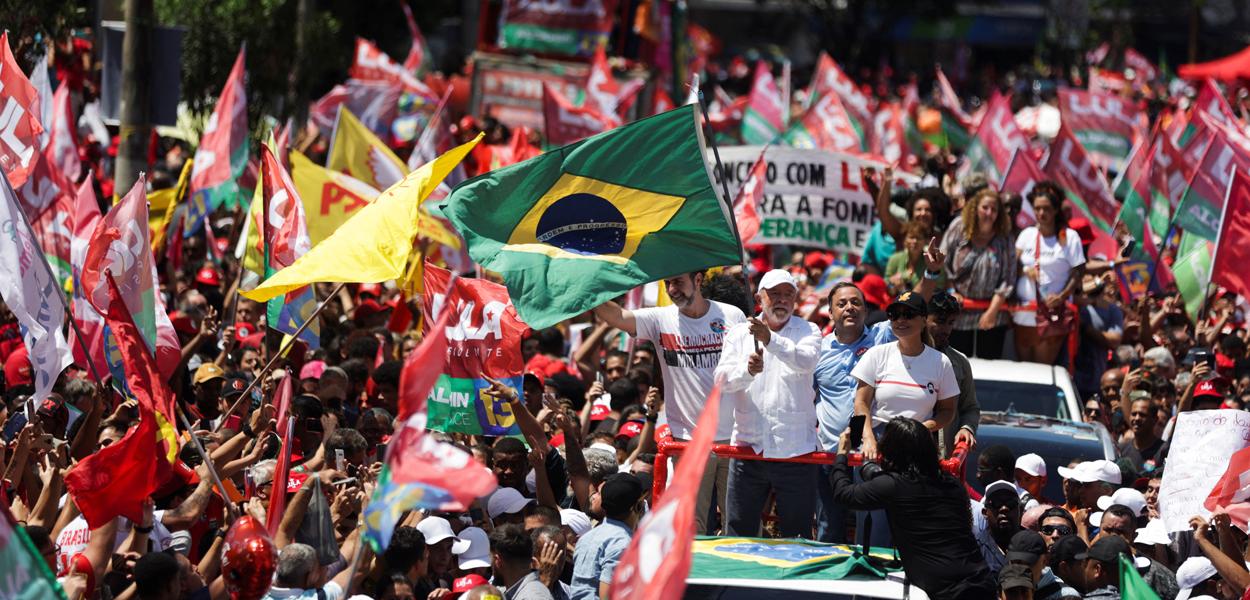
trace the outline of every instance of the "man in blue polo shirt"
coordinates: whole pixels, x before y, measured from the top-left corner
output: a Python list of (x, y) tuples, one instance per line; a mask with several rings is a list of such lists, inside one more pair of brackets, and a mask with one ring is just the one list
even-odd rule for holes
[[(880, 322), (870, 328), (865, 328), (864, 321), (867, 313), (863, 294), (852, 282), (841, 282), (834, 286), (829, 298), (831, 315), (833, 320), (833, 331), (821, 341), (821, 354), (815, 372), (815, 384), (818, 395), (817, 412), (819, 441), (825, 451), (836, 452), (841, 434), (846, 430), (853, 412), (854, 395), (859, 382), (850, 375), (862, 355), (871, 347), (896, 340), (888, 321)], [(839, 543), (845, 542), (845, 527), (846, 509), (834, 503), (830, 478), (831, 465), (822, 465), (818, 484), (817, 539), (822, 542)]]

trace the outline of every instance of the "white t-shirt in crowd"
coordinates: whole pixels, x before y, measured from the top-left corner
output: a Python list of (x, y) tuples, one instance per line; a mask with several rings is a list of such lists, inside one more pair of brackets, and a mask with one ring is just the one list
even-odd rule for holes
[[(84, 517), (79, 515), (64, 528), (57, 537), (56, 542), (59, 548), (57, 557), (58, 575), (68, 575), (69, 561), (74, 555), (85, 551), (90, 540), (91, 531)], [(149, 535), (150, 546), (158, 551), (167, 550), (173, 543), (173, 537), (170, 531), (161, 523), (161, 519), (166, 511), (157, 509), (154, 513), (154, 529)], [(126, 540), (129, 535), (132, 524), (128, 519), (122, 518), (117, 529), (114, 549), (120, 547)]]
[(1037, 301), (1037, 292), (1032, 279), (1024, 274), (1024, 270), (1040, 265), (1038, 276), (1043, 298), (1047, 296), (1060, 293), (1067, 284), (1071, 270), (1086, 262), (1079, 234), (1070, 228), (1065, 229), (1064, 242), (1060, 243), (1059, 236), (1041, 237), (1037, 226), (1025, 228), (1019, 235), (1016, 242), (1021, 271), (1016, 287), (1017, 298), (1023, 303)]
[[(728, 304), (710, 301), (709, 310), (699, 319), (682, 316), (676, 306), (638, 309), (634, 311), (637, 337), (653, 341), (656, 345), (664, 382), (665, 408), (666, 418), (675, 439), (690, 439), (692, 432), (714, 383), (714, 372), (719, 362), (725, 333), (733, 325), (747, 320), (741, 310)], [(716, 440), (728, 440), (732, 434), (733, 422), (733, 406), (720, 410)]]
[(938, 400), (958, 396), (960, 392), (953, 367), (945, 354), (927, 345), (921, 354), (915, 357), (903, 356), (896, 341), (873, 347), (867, 350), (852, 371), (852, 376), (876, 389), (872, 409), (873, 425), (883, 424), (900, 415), (922, 421), (932, 418)]

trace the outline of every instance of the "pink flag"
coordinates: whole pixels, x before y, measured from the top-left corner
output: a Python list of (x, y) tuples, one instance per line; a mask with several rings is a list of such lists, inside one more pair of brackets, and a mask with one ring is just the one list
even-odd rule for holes
[(619, 122), (615, 117), (604, 115), (592, 108), (575, 106), (556, 89), (544, 82), (543, 87), (543, 104), (546, 141), (553, 145), (562, 146), (611, 129)]
[(283, 517), (286, 503), (286, 494), (290, 468), (292, 435), (293, 429), (288, 421), (289, 408), (293, 393), (292, 376), (288, 375), (282, 379), (274, 399), (276, 407), (276, 421), (278, 429), (282, 432), (282, 445), (277, 464), (272, 475), (272, 489), (266, 513), (266, 528), (271, 536), (275, 535)]
[(180, 344), (165, 309), (158, 285), (149, 237), (147, 200), (145, 194), (145, 177), (140, 175), (131, 191), (98, 222), (89, 241), (83, 263), (81, 279), (83, 294), (91, 305), (102, 315), (107, 315), (110, 301), (105, 271), (111, 272), (124, 302), (149, 350), (154, 352), (162, 375), (168, 377), (180, 361)]
[(766, 182), (767, 163), (764, 150), (751, 168), (748, 176), (739, 189), (734, 201), (733, 206), (736, 221), (741, 242), (745, 245), (757, 234), (760, 228), (760, 218), (758, 212), (758, 206), (763, 197), (764, 186)]
[(964, 111), (959, 98), (939, 64), (935, 67), (936, 75), (936, 83), (938, 94), (938, 104), (957, 120), (963, 128), (970, 130), (974, 127), (972, 117)]
[(23, 73), (11, 51), (6, 31), (0, 35), (0, 169), (7, 177), (12, 187), (17, 188), (23, 185), (32, 166), (32, 160), (40, 148), (39, 137), (45, 130), (39, 121), (40, 107), (37, 89)]
[(611, 587), (611, 597), (615, 600), (677, 600), (683, 597), (692, 560), (692, 547), (694, 536), (694, 517), (698, 488), (710, 454), (719, 416), (721, 395), (719, 385), (714, 387), (706, 401), (692, 440), (688, 444), (671, 480), (671, 484), (649, 513), (640, 522), (628, 547), (615, 570)]
[[(73, 239), (70, 245), (71, 269), (74, 279), (71, 314), (84, 338), (81, 344), (70, 339), (75, 361), (81, 365), (92, 364), (96, 373), (108, 373), (108, 364), (105, 356), (104, 339), (104, 319), (90, 304), (84, 294), (81, 278), (89, 241), (101, 218), (101, 214), (92, 185), (92, 175), (90, 171), (75, 195), (71, 221)], [(78, 332), (72, 329), (69, 334), (76, 337)], [(88, 356), (83, 353), (83, 346), (87, 348)]]
[(1014, 115), (1011, 111), (1009, 98), (996, 91), (988, 102), (985, 115), (981, 120), (967, 154), (968, 169), (988, 171), (992, 180), (1000, 179), (1016, 149), (1026, 146), (1027, 140), (1015, 122)]
[(49, 125), (50, 141), (44, 152), (53, 168), (61, 173), (65, 180), (71, 184), (78, 181), (81, 173), (81, 165), (78, 153), (76, 136), (77, 122), (73, 115), (68, 86), (63, 84), (58, 87), (51, 100), (53, 117)]
[(753, 82), (742, 122), (742, 137), (746, 144), (763, 144), (770, 143), (784, 131), (786, 124), (783, 117), (784, 111), (782, 96), (768, 64), (761, 59), (756, 65)]
[(358, 80), (383, 82), (401, 85), (405, 91), (415, 94), (431, 105), (436, 103), (438, 98), (429, 87), (412, 73), (394, 61), (371, 42), (357, 37), (353, 64), (348, 72), (350, 76)]
[(237, 56), (212, 115), (206, 126), (195, 154), (189, 189), (191, 196), (199, 196), (208, 212), (216, 208), (223, 200), (232, 203), (236, 200), (239, 192), (238, 185), (235, 181), (246, 166), (248, 125), (247, 118), (247, 103), (244, 80), (245, 49), (241, 48)]
[(1095, 165), (1082, 145), (1065, 122), (1051, 143), (1049, 156), (1043, 170), (1071, 192), (1070, 196), (1075, 203), (1084, 203), (1080, 207), (1095, 228), (1107, 233), (1111, 232), (1119, 210), (1119, 204), (1108, 187), (1106, 177)]

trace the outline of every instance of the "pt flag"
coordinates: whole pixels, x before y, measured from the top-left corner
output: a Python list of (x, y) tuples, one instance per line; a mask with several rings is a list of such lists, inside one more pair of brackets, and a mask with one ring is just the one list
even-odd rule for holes
[(1017, 125), (1010, 107), (1010, 99), (996, 91), (988, 102), (985, 114), (982, 118), (967, 152), (967, 164), (971, 170), (985, 171), (991, 180), (1001, 180), (1014, 151), (1027, 145), (1027, 140)]
[(20, 187), (25, 183), (34, 158), (41, 146), (39, 140), (44, 128), (39, 121), (40, 105), (37, 89), (23, 73), (10, 48), (7, 31), (0, 33), (0, 170), (8, 180), (11, 187)]
[(1224, 473), (1214, 486), (1203, 505), (1208, 510), (1213, 512), (1222, 511), (1228, 512), (1236, 525), (1244, 530), (1247, 526), (1247, 518), (1250, 514), (1250, 448), (1244, 448), (1232, 454)]
[(1250, 173), (1236, 168), (1230, 181), (1213, 259), (1211, 274), (1211, 282), (1234, 292), (1243, 297), (1250, 296), (1250, 269), (1246, 269), (1250, 262), (1250, 246), (1247, 242), (1250, 238)]
[(612, 600), (677, 600), (683, 597), (692, 561), (692, 546), (695, 532), (694, 516), (699, 485), (706, 467), (719, 419), (721, 393), (719, 383), (709, 394), (691, 440), (671, 480), (671, 484), (649, 513), (640, 522), (614, 573), (610, 590)]
[(555, 145), (565, 145), (608, 130), (616, 126), (620, 122), (615, 116), (602, 113), (588, 106), (577, 107), (555, 88), (544, 82), (543, 89), (542, 102), (545, 132), (548, 143)]
[(475, 139), (452, 150), (418, 169), (387, 190), (375, 201), (363, 207), (321, 243), (313, 247), (290, 266), (280, 271), (243, 296), (262, 302), (316, 282), (372, 282), (403, 278), (420, 227), (422, 202), (463, 159), (484, 136), (480, 133)]
[(248, 142), (247, 103), (244, 80), (245, 49), (241, 47), (213, 113), (206, 126), (195, 154), (190, 186), (192, 214), (188, 216), (187, 233), (195, 233), (206, 215), (222, 204), (232, 209), (240, 203), (240, 192), (236, 179), (244, 173), (248, 160)]
[(71, 314), (78, 327), (69, 332), (75, 338), (80, 330), (85, 338), (82, 343), (72, 343), (75, 361), (82, 365), (91, 365), (95, 371), (102, 374), (108, 372), (108, 364), (104, 352), (104, 318), (91, 305), (86, 296), (81, 282), (84, 262), (89, 242), (98, 223), (102, 217), (92, 185), (92, 172), (88, 171), (87, 176), (77, 191), (72, 218), (72, 234), (70, 254), (73, 279), (73, 294), (71, 302)]
[(765, 156), (767, 146), (756, 161), (752, 166), (747, 179), (740, 187), (734, 201), (734, 217), (737, 224), (739, 236), (743, 244), (748, 243), (760, 230), (760, 219), (758, 206), (764, 197), (764, 188), (768, 166)]
[(445, 325), (447, 351), (440, 371), (427, 363), (429, 370), (440, 372), (429, 395), (428, 426), (430, 430), (477, 435), (500, 436), (521, 435), (510, 404), (482, 393), (491, 386), (486, 377), (502, 381), (521, 394), (524, 362), (520, 351), (522, 340), (528, 329), (518, 316), (505, 287), (482, 279), (453, 279), (450, 272), (427, 263), (424, 267), (423, 313), (429, 315), (450, 311), (452, 316)]
[(38, 402), (47, 397), (61, 372), (73, 362), (71, 350), (62, 332), (65, 314), (64, 297), (60, 286), (46, 266), (39, 243), (19, 207), (16, 195), (6, 176), (0, 176), (3, 181), (0, 203), (0, 296), (19, 323), (31, 363), (34, 387), (33, 399)]
[(402, 179), (409, 172), (405, 164), (345, 106), (340, 106), (327, 157), (327, 169), (344, 173), (379, 190), (387, 189)]
[(623, 294), (638, 285), (678, 274), (740, 262), (741, 247), (730, 226), (728, 207), (718, 195), (707, 161), (695, 106), (687, 105), (545, 153), (533, 159), (473, 178), (456, 187), (442, 209), (467, 242), (470, 256), (484, 267), (502, 274), (523, 321), (536, 329), (548, 327)]
[(1118, 164), (1127, 159), (1134, 145), (1143, 135), (1143, 116), (1135, 105), (1117, 96), (1076, 89), (1059, 89), (1058, 98), (1062, 122), (1091, 154), (1102, 159), (1105, 163)]
[(784, 115), (786, 108), (783, 104), (783, 98), (767, 62), (760, 60), (756, 65), (753, 82), (748, 98), (748, 102), (742, 121), (742, 138), (746, 144), (763, 144), (770, 143), (781, 134), (785, 127)]

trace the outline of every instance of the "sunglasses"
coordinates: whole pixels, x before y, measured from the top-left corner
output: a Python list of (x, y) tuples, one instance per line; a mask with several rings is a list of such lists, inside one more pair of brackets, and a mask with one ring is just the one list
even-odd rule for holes
[(891, 309), (887, 311), (887, 318), (892, 321), (901, 320), (909, 320), (921, 316), (916, 311), (905, 309)]
[(1092, 417), (1101, 417), (1102, 413), (1101, 409), (1095, 408), (1088, 408), (1084, 410), (1086, 415)]
[(1041, 527), (1041, 533), (1044, 535), (1056, 535), (1065, 536), (1073, 534), (1072, 528), (1066, 525), (1045, 525)]

